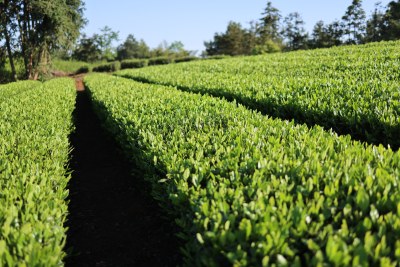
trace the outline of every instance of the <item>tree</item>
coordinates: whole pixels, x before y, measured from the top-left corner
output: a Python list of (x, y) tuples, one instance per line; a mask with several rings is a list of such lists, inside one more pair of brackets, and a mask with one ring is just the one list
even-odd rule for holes
[(342, 31), (340, 23), (341, 22), (335, 21), (331, 24), (325, 25), (323, 21), (318, 21), (314, 27), (312, 33), (312, 37), (310, 41), (310, 47), (315, 48), (326, 48), (334, 46), (337, 46), (341, 44), (342, 32)]
[(341, 22), (337, 20), (335, 20), (327, 26), (326, 32), (327, 36), (327, 42), (329, 43), (329, 47), (336, 46), (338, 46), (342, 44), (343, 32), (343, 27)]
[(139, 58), (138, 53), (139, 55), (139, 43), (131, 33), (126, 39), (123, 44), (119, 45), (117, 49), (117, 58), (120, 60), (126, 59)]
[(138, 49), (138, 58), (149, 58), (150, 56), (150, 49), (148, 45), (147, 45), (143, 39), (142, 38), (139, 42)]
[(382, 12), (382, 7), (380, 2), (379, 2), (375, 4), (375, 9), (372, 14), (370, 19), (368, 21), (367, 20), (365, 41), (368, 42), (374, 42), (383, 40), (384, 31), (385, 15), (383, 11)]
[(214, 36), (214, 40), (209, 42), (205, 42), (206, 50), (207, 55), (232, 55), (232, 56), (248, 54), (251, 52), (245, 50), (245, 43), (246, 31), (242, 27), (240, 23), (230, 21), (228, 25), (225, 33), (220, 34), (216, 33)]
[(283, 36), (286, 38), (287, 48), (289, 50), (293, 50), (306, 49), (307, 47), (308, 35), (304, 27), (305, 24), (299, 13), (293, 12), (288, 15), (284, 20), (284, 24), (282, 32)]
[(105, 59), (109, 61), (114, 60), (116, 56), (116, 50), (112, 45), (114, 41), (118, 41), (119, 39), (119, 32), (114, 31), (108, 26), (104, 26), (101, 30), (100, 28), (101, 34), (95, 34), (94, 37), (102, 53), (102, 59)]
[[(16, 24), (12, 22), (11, 17), (10, 17), (14, 9), (14, 5), (11, 5), (8, 0), (4, 0), (3, 2), (0, 2), (0, 40), (2, 39), (6, 40), (4, 45), (6, 48), (7, 53), (11, 69), (12, 80), (15, 81), (17, 80), (16, 67), (15, 69), (13, 50), (14, 43), (11, 37), (16, 30)], [(5, 64), (6, 53), (2, 48), (2, 68)]]
[(320, 48), (329, 47), (328, 39), (329, 39), (327, 32), (327, 28), (325, 26), (323, 21), (321, 20), (315, 24), (312, 34), (312, 38), (310, 41), (310, 46), (313, 48)]
[(98, 61), (102, 59), (102, 52), (99, 46), (95, 37), (96, 36), (90, 37), (88, 37), (84, 34), (79, 40), (76, 48), (73, 52), (72, 57), (78, 60), (88, 62), (93, 62)]
[[(50, 61), (50, 52), (61, 47), (66, 48), (71, 48), (79, 35), (79, 32), (85, 23), (83, 16), (83, 2), (80, 0), (3, 0), (0, 5), (1, 17), (0, 21), (2, 30), (6, 40), (7, 52), (10, 59), (10, 64), (12, 64), (15, 54), (20, 51), (24, 62), (26, 78), (33, 79), (37, 79), (39, 74), (46, 71), (46, 67)], [(14, 43), (11, 39), (10, 30), (16, 38)]]
[(100, 34), (96, 33), (91, 36), (93, 37), (88, 37), (84, 34), (80, 40), (79, 40), (78, 44), (73, 52), (73, 57), (80, 60), (91, 62), (102, 60), (113, 61), (117, 56), (117, 49), (112, 46), (114, 41), (118, 41), (118, 32), (113, 31), (110, 27), (106, 26), (99, 30), (102, 32)]
[(267, 2), (267, 6), (262, 14), (263, 16), (260, 20), (259, 34), (262, 40), (263, 41), (270, 40), (277, 41), (281, 39), (279, 29), (280, 31), (280, 24), (281, 16), (279, 11), (277, 8), (273, 7), (271, 2)]
[(282, 46), (282, 38), (280, 34), (280, 23), (281, 17), (280, 12), (277, 8), (273, 7), (271, 2), (267, 2), (267, 6), (262, 14), (263, 17), (260, 20), (260, 24), (256, 26), (257, 40), (257, 53), (265, 53), (280, 51)]
[(399, 0), (397, 1), (392, 1), (388, 4), (384, 19), (383, 33), (382, 33), (384, 41), (385, 40), (396, 40), (400, 38), (400, 2)]
[(365, 12), (362, 7), (362, 0), (353, 0), (351, 5), (347, 9), (345, 14), (342, 18), (344, 25), (344, 32), (347, 36), (347, 43), (352, 44), (361, 44), (364, 38), (366, 25), (365, 21), (366, 17)]

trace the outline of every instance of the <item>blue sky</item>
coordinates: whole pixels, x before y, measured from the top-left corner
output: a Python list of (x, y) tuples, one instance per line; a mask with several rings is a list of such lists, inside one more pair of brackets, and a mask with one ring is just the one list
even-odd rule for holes
[[(229, 21), (240, 22), (244, 27), (248, 27), (250, 21), (259, 19), (268, 1), (260, 0), (162, 0), (116, 0), (112, 1), (106, 0), (84, 0), (86, 6), (85, 15), (89, 22), (83, 31), (89, 35), (100, 32), (98, 30), (106, 25), (119, 32), (120, 42), (124, 41), (128, 34), (133, 34), (137, 40), (142, 39), (152, 48), (156, 47), (165, 40), (169, 43), (176, 41), (182, 41), (186, 49), (201, 52), (204, 48), (203, 42), (211, 40), (216, 32), (224, 32)], [(310, 32), (317, 21), (331, 22), (336, 19), (340, 19), (352, 1), (346, 0), (276, 0), (270, 2), (279, 9), (283, 17), (292, 12), (298, 11), (306, 23), (306, 29)], [(374, 9), (374, 5), (379, 0), (364, 0), (363, 5), (368, 17)], [(381, 0), (382, 5), (386, 6), (389, 0)]]

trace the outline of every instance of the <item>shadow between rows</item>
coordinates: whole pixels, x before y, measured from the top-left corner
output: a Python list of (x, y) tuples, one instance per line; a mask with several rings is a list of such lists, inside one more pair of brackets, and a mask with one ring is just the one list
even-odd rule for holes
[(113, 138), (101, 127), (101, 123), (92, 108), (90, 99), (86, 91), (77, 92), (76, 108), (74, 114), (76, 130), (70, 137), (70, 141), (73, 148), (70, 163), (72, 171), (72, 177), (69, 184), (69, 214), (66, 226), (68, 227), (66, 249), (68, 253), (66, 260), (66, 266), (178, 266), (181, 257), (179, 252), (180, 242), (176, 236), (177, 230), (173, 223), (169, 221), (158, 205), (149, 195), (149, 187), (143, 180), (143, 174), (129, 162), (124, 157)]
[(122, 75), (121, 77), (144, 83), (175, 87), (179, 90), (187, 92), (198, 93), (203, 95), (207, 94), (214, 97), (223, 98), (231, 102), (235, 101), (237, 103), (245, 106), (250, 109), (257, 111), (264, 115), (268, 115), (272, 118), (276, 118), (290, 121), (292, 120), (297, 124), (305, 124), (309, 127), (320, 126), (326, 129), (330, 129), (339, 135), (350, 135), (353, 140), (367, 143), (373, 145), (382, 145), (386, 147), (390, 146), (393, 151), (397, 151), (400, 147), (400, 125), (392, 125), (382, 122), (376, 117), (360, 116), (359, 120), (348, 119), (343, 116), (337, 115), (330, 111), (322, 110), (317, 112), (310, 109), (305, 109), (299, 105), (291, 104), (281, 104), (277, 103), (271, 99), (266, 98), (261, 100), (257, 100), (239, 95), (232, 92), (227, 92), (221, 89), (199, 88), (194, 88), (174, 85), (167, 83), (153, 81), (149, 79), (141, 77), (134, 77)]

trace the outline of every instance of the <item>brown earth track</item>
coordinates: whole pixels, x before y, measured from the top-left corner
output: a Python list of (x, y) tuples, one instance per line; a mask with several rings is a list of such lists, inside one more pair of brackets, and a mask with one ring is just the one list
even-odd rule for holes
[(67, 225), (69, 229), (67, 235), (67, 250), (69, 254), (66, 259), (66, 266), (176, 266), (180, 263), (179, 240), (175, 235), (176, 231), (175, 227), (164, 217), (163, 213), (147, 192), (145, 184), (140, 173), (132, 170), (132, 164), (126, 161), (115, 142), (103, 130), (98, 119), (91, 107), (91, 103), (88, 95), (84, 90), (82, 79), (76, 78), (77, 90), (77, 98), (76, 109), (74, 113), (76, 130), (70, 137), (71, 144), (73, 148), (70, 167), (73, 171), (69, 187), (69, 213)]

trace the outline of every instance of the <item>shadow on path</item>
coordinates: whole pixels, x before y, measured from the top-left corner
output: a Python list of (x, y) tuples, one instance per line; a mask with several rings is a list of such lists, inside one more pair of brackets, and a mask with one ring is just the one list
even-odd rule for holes
[(78, 91), (75, 114), (74, 113), (76, 130), (70, 138), (73, 149), (70, 167), (73, 171), (69, 186), (70, 194), (69, 214), (67, 225), (68, 229), (66, 249), (69, 254), (66, 259), (66, 266), (176, 266), (180, 262), (179, 242), (174, 233), (174, 227), (163, 217), (163, 213), (146, 191), (140, 174), (132, 174), (132, 165), (125, 160), (117, 145), (103, 130), (98, 119), (92, 109), (88, 94), (84, 91)]

